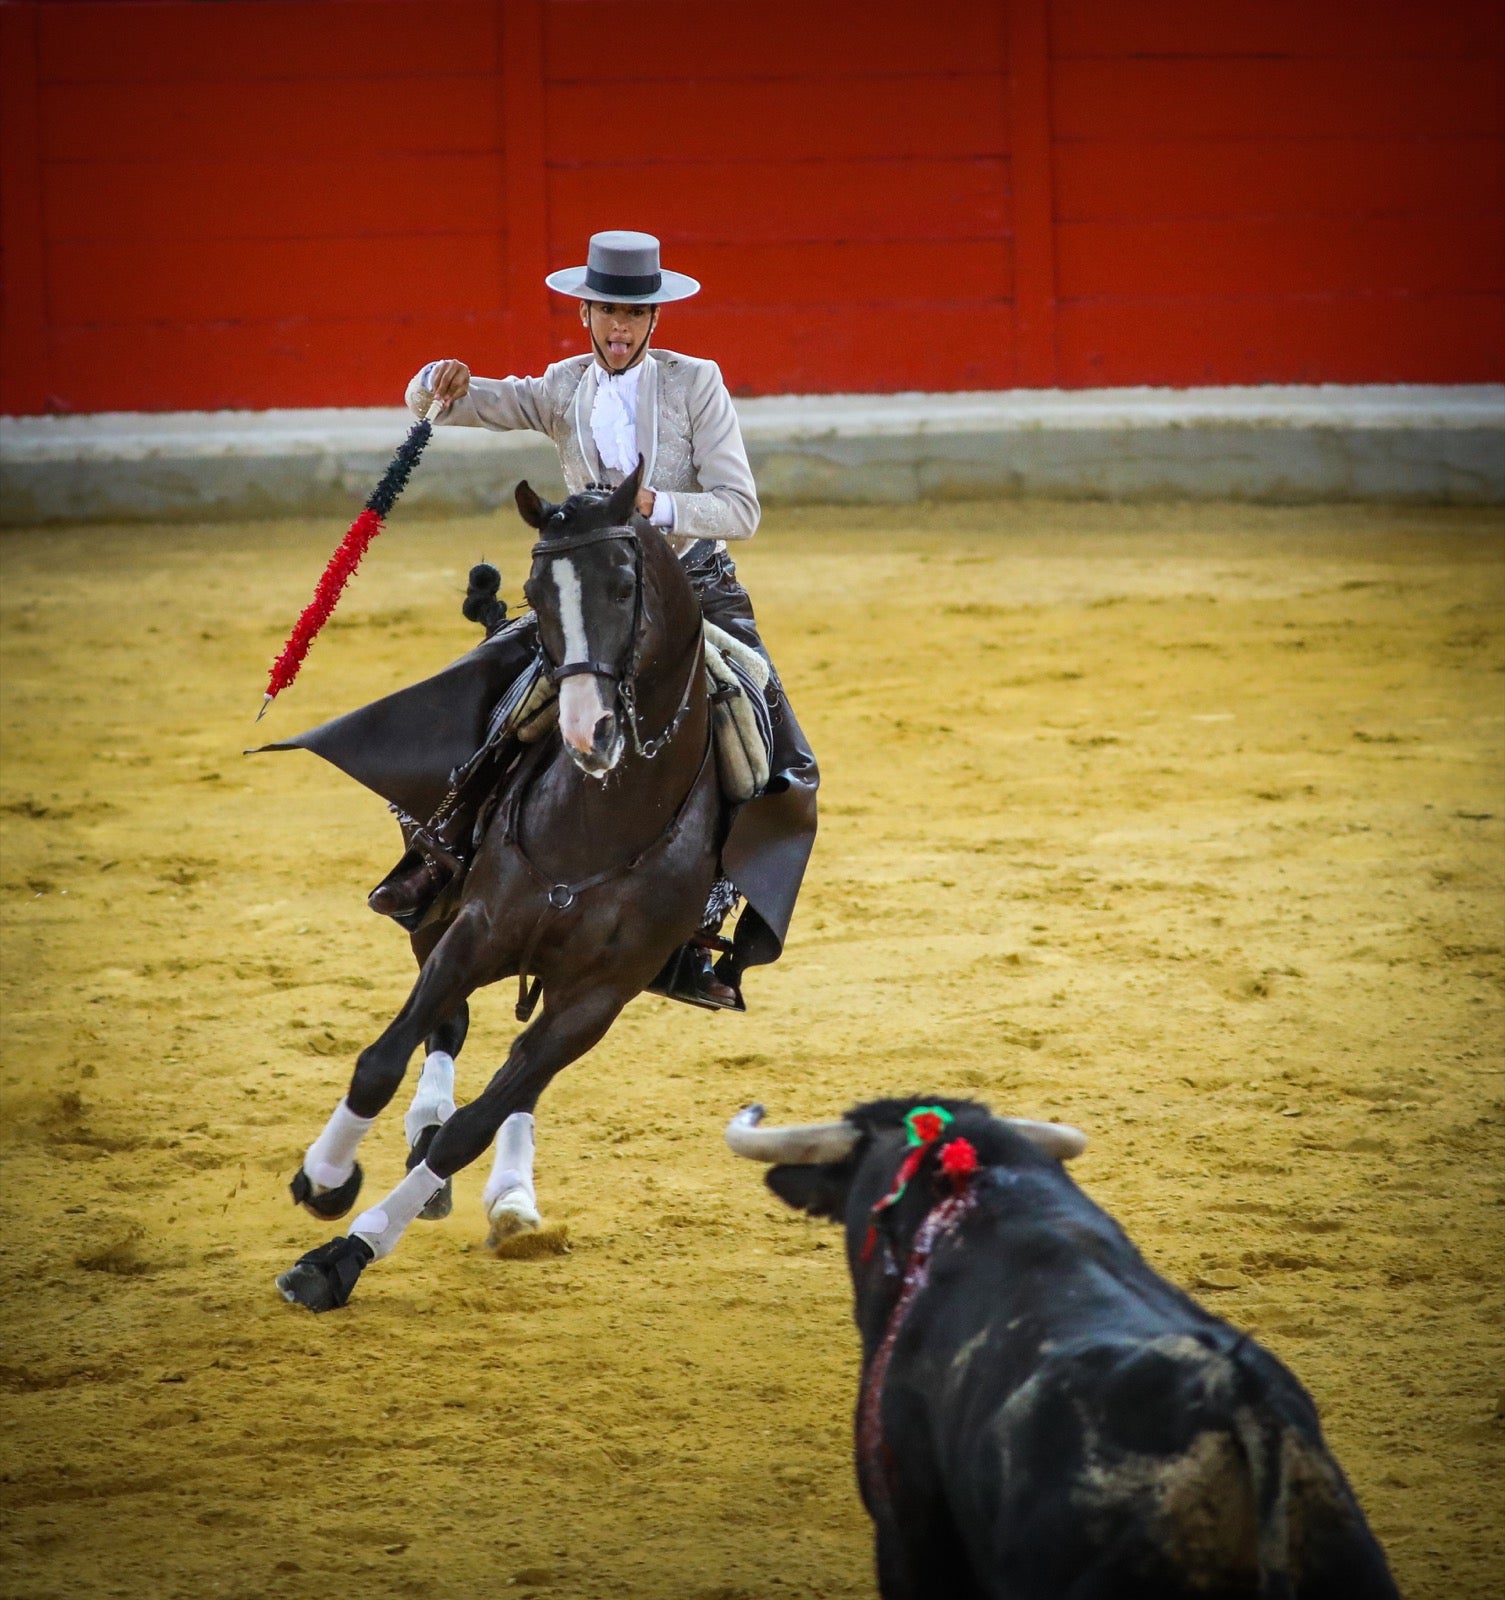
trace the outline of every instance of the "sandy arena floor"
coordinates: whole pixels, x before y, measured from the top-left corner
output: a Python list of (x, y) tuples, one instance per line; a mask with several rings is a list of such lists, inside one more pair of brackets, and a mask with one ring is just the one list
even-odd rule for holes
[[(823, 1117), (879, 1092), (934, 1088), (1081, 1124), (1093, 1140), (1076, 1173), (1167, 1273), (1268, 1343), (1304, 1380), (1412, 1600), (1497, 1596), (1502, 1576), (1502, 980), (1505, 976), (1505, 650), (1500, 519), (1487, 513), (1021, 505), (775, 515), (741, 565), (825, 772), (823, 832), (786, 962), (750, 980), (751, 1016), (712, 1016), (646, 998), (543, 1101), (540, 1191), (572, 1254), (499, 1262), (481, 1248), (480, 1167), (461, 1175), (453, 1218), (416, 1228), (343, 1313), (316, 1319), (281, 1302), (272, 1275), (329, 1233), (290, 1206), (286, 1178), (411, 978), (406, 941), (362, 905), (397, 839), (383, 806), (310, 756), (244, 757), (267, 666), (341, 529), (328, 523), (78, 530), (4, 537), (4, 652), (3, 1493), (0, 1590), (6, 1597), (545, 1596), (699, 1600), (871, 1596), (869, 1538), (848, 1462), (856, 1351), (835, 1231), (784, 1212), (719, 1139), (726, 1117), (754, 1097), (778, 1120)], [(473, 642), (457, 606), (469, 562), (499, 557), (516, 595), (527, 531), (514, 519), (417, 524), (397, 516), (303, 673), (256, 734), (285, 734), (428, 672)], [(512, 1034), (510, 991), (480, 996), (460, 1083), (474, 1092)], [(373, 1196), (401, 1170), (399, 1114), (367, 1146)]]

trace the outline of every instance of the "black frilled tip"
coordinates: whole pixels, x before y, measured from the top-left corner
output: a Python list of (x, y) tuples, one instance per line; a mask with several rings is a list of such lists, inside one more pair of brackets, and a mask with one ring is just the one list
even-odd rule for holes
[(390, 513), (396, 500), (404, 490), (432, 434), (432, 425), (426, 418), (415, 424), (399, 447), (381, 480), (366, 502), (366, 507), (384, 518)]

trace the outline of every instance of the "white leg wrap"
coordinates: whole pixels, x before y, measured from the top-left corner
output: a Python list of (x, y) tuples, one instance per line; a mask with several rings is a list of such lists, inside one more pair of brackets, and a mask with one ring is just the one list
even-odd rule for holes
[(412, 1147), (425, 1128), (447, 1121), (456, 1109), (454, 1097), (455, 1063), (452, 1056), (442, 1051), (434, 1051), (427, 1056), (417, 1082), (412, 1102), (404, 1118), (404, 1127), (408, 1146)]
[(425, 1163), (418, 1163), (382, 1202), (360, 1214), (351, 1225), (349, 1233), (363, 1239), (380, 1259), (390, 1254), (406, 1229), (443, 1185), (444, 1180), (432, 1172)]
[(350, 1111), (343, 1098), (335, 1109), (322, 1132), (309, 1148), (303, 1161), (303, 1170), (318, 1192), (336, 1188), (350, 1178), (359, 1144), (374, 1124), (375, 1118), (361, 1118)]
[(515, 1235), (537, 1230), (543, 1221), (537, 1207), (533, 1176), (534, 1120), (530, 1113), (515, 1113), (506, 1120), (498, 1134), (492, 1171), (483, 1192), (483, 1202), (490, 1227), (488, 1245), (494, 1249)]
[(535, 1199), (534, 1174), (535, 1127), (533, 1114), (520, 1112), (508, 1117), (498, 1132), (492, 1171), (483, 1192), (483, 1202), (488, 1208), (508, 1190), (523, 1189), (531, 1202)]

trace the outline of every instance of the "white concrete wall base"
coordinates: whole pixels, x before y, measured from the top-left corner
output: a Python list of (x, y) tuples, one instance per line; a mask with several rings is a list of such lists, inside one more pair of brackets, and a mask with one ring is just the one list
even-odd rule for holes
[[(1020, 495), (1107, 498), (1237, 498), (1270, 501), (1376, 498), (1426, 503), (1505, 504), (1505, 386), (1271, 387), (1241, 389), (1041, 391), (923, 395), (773, 397), (739, 402), (738, 409), (764, 503), (867, 503)], [(412, 421), (402, 409), (365, 409), (0, 418), (0, 524), (98, 520), (169, 520), (354, 514)], [(441, 427), (401, 504), (430, 513), (483, 511), (503, 504), (523, 476), (548, 495), (563, 492), (552, 445), (540, 436)]]

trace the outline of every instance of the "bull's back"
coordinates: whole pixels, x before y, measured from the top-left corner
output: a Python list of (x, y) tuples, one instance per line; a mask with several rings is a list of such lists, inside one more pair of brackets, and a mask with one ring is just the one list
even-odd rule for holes
[(1202, 1600), (1308, 1600), (1339, 1595), (1357, 1600), (1395, 1596), (1383, 1558), (1336, 1463), (1324, 1447), (1311, 1403), (1291, 1374), (1254, 1345), (1235, 1351), (1206, 1335), (1167, 1333), (1143, 1338), (1094, 1338), (1041, 1346), (1030, 1373), (1002, 1398), (980, 1368), (971, 1401), (956, 1393), (953, 1437), (962, 1443), (946, 1468), (956, 1523), (973, 1546), (973, 1567), (989, 1574), (998, 1600), (1126, 1600), (1198, 1596)]

